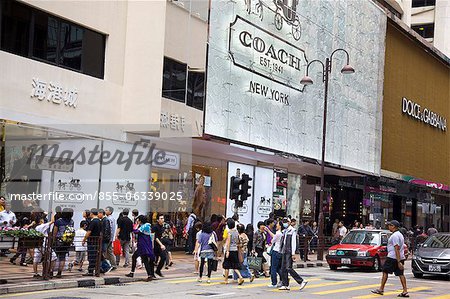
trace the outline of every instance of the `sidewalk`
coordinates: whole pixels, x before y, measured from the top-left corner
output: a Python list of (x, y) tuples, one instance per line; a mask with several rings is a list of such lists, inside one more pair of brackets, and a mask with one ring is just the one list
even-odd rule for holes
[[(74, 268), (71, 272), (67, 271), (63, 272), (63, 277), (60, 279), (54, 279), (45, 281), (41, 279), (36, 279), (32, 278), (33, 275), (32, 264), (25, 267), (11, 264), (8, 257), (0, 257), (0, 294), (6, 294), (56, 289), (82, 287), (95, 287), (101, 285), (112, 285), (127, 283), (135, 281), (142, 281), (147, 278), (145, 269), (137, 269), (134, 278), (125, 277), (130, 271), (130, 267), (126, 268), (119, 266), (117, 270), (104, 274), (99, 277), (85, 277), (81, 275), (85, 272), (80, 272)], [(165, 277), (159, 279), (166, 279), (182, 277), (197, 277), (194, 273), (194, 260), (193, 255), (187, 255), (183, 252), (173, 252), (174, 265), (167, 270), (163, 268), (162, 272)], [(311, 254), (308, 258), (312, 260), (304, 263), (297, 260), (295, 268), (305, 268), (326, 265), (326, 261), (324, 262), (316, 261), (316, 256)], [(220, 262), (218, 272), (222, 272)], [(38, 270), (41, 271), (40, 265)]]

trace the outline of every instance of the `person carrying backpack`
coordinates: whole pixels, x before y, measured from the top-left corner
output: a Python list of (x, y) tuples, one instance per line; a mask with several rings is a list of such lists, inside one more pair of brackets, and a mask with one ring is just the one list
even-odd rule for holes
[(65, 265), (66, 255), (68, 254), (69, 248), (72, 244), (74, 240), (75, 234), (74, 223), (72, 219), (73, 215), (73, 210), (66, 208), (61, 212), (61, 218), (57, 219), (54, 225), (53, 232), (53, 239), (54, 249), (58, 259), (59, 263), (58, 271), (56, 277), (57, 278), (62, 278), (62, 271)]

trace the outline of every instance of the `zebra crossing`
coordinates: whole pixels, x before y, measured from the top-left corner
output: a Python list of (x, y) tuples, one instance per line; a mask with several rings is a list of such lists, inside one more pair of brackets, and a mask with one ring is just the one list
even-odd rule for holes
[[(399, 282), (393, 279), (386, 284), (384, 296), (373, 294), (369, 291), (379, 287), (379, 279), (366, 280), (358, 280), (353, 277), (351, 279), (327, 277), (325, 275), (319, 276), (307, 277), (308, 283), (306, 287), (300, 292), (297, 284), (291, 280), (291, 287), (290, 291), (284, 291), (268, 288), (270, 282), (270, 278), (262, 278), (256, 279), (251, 283), (246, 279), (244, 285), (239, 285), (231, 280), (228, 285), (223, 285), (223, 276), (213, 276), (210, 283), (206, 282), (207, 278), (203, 277), (203, 282), (198, 282), (196, 277), (188, 278), (177, 278), (165, 280), (159, 282), (171, 285), (182, 285), (187, 284), (191, 287), (201, 287), (202, 290), (216, 290), (234, 292), (238, 295), (240, 291), (264, 291), (277, 297), (281, 297), (285, 294), (298, 294), (309, 295), (308, 298), (337, 298), (369, 299), (372, 298), (394, 298), (402, 291)], [(408, 290), (412, 298), (441, 299), (450, 299), (450, 289), (448, 294), (433, 294), (433, 287), (423, 281), (423, 285), (411, 285)]]

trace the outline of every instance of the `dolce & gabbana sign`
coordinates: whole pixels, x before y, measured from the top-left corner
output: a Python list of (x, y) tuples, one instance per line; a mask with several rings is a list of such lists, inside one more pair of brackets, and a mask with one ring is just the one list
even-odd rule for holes
[(447, 119), (427, 108), (422, 108), (421, 105), (414, 102), (404, 97), (402, 99), (402, 113), (407, 115), (419, 121), (427, 124), (435, 128), (445, 132), (447, 129), (446, 122), (447, 124)]
[(234, 65), (253, 73), (257, 74), (267, 79), (298, 91), (303, 91), (304, 86), (300, 84), (300, 79), (304, 74), (305, 70), (303, 66), (307, 64), (307, 61), (304, 50), (256, 25), (236, 14), (235, 21), (230, 24), (229, 33), (229, 48), (228, 50)]

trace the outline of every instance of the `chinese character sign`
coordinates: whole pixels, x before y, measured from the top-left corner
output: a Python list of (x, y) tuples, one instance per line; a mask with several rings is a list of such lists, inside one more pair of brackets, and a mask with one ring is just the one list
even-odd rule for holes
[(31, 98), (37, 98), (40, 102), (47, 98), (47, 101), (59, 105), (63, 103), (67, 106), (75, 108), (77, 107), (78, 95), (78, 90), (75, 88), (65, 88), (59, 84), (52, 82), (48, 83), (38, 78), (32, 78), (32, 87)]

